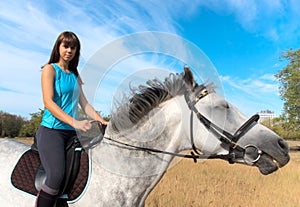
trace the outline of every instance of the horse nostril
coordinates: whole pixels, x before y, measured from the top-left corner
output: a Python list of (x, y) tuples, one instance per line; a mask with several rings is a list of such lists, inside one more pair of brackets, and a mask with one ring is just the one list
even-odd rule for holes
[(288, 153), (288, 145), (286, 141), (282, 139), (279, 139), (278, 142), (279, 146), (286, 152)]

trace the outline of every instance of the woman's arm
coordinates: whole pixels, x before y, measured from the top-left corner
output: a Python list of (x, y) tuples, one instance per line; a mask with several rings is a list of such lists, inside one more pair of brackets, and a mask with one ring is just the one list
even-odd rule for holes
[(79, 80), (80, 88), (80, 94), (79, 103), (82, 109), (85, 113), (87, 115), (88, 115), (91, 119), (99, 121), (101, 124), (106, 125), (109, 123), (101, 117), (96, 111), (88, 102), (83, 92), (82, 86), (82, 82), (80, 81)]
[(53, 99), (54, 97), (54, 86), (55, 74), (55, 70), (52, 65), (48, 64), (43, 67), (42, 72), (42, 76), (41, 80), (43, 99), (44, 107), (51, 112), (51, 114), (57, 118), (58, 119), (64, 122), (77, 129), (85, 131), (89, 129), (90, 129), (91, 125), (87, 120), (79, 121), (76, 120), (72, 117), (67, 114), (55, 103)]

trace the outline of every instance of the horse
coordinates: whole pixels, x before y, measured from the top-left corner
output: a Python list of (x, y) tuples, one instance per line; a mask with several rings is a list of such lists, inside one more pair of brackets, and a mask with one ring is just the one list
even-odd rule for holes
[[(148, 195), (164, 175), (174, 157), (190, 158), (194, 160), (214, 158), (245, 165), (257, 167), (260, 173), (267, 175), (274, 172), (288, 163), (290, 158), (287, 143), (278, 135), (258, 122), (258, 114), (249, 119), (234, 106), (216, 93), (214, 84), (199, 84), (195, 81), (192, 71), (186, 66), (183, 73), (172, 73), (163, 80), (154, 79), (141, 86), (132, 89), (132, 93), (114, 107), (110, 122), (100, 143), (89, 151), (92, 167), (92, 172), (84, 194), (79, 200), (68, 205), (73, 207), (86, 206), (143, 206)], [(26, 151), (31, 146), (7, 139), (0, 139), (0, 167), (1, 171), (0, 178), (0, 204), (7, 207), (23, 207), (34, 206), (35, 197), (16, 190), (10, 183), (10, 178), (13, 168), (22, 152)], [(192, 150), (191, 154), (187, 154), (186, 150)]]

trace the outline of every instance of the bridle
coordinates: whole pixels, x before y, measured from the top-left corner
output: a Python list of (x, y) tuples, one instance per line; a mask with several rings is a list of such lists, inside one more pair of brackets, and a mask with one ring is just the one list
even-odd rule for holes
[[(243, 159), (246, 163), (253, 164), (257, 162), (260, 159), (262, 152), (257, 146), (253, 145), (247, 145), (243, 147), (237, 143), (241, 136), (242, 136), (258, 122), (259, 116), (258, 114), (253, 115), (250, 119), (245, 122), (233, 135), (226, 131), (221, 128), (212, 122), (199, 112), (195, 106), (197, 102), (209, 94), (209, 93), (205, 87), (200, 92), (194, 99), (190, 100), (190, 95), (187, 90), (184, 95), (189, 108), (191, 110), (190, 123), (190, 131), (191, 143), (193, 151), (188, 155), (172, 152), (151, 148), (137, 146), (126, 143), (113, 139), (109, 137), (103, 136), (103, 138), (112, 142), (128, 147), (128, 149), (138, 150), (169, 155), (186, 158), (192, 158), (196, 164), (198, 159), (220, 159), (227, 160), (230, 164), (235, 163), (237, 159)], [(193, 134), (193, 116), (194, 112), (196, 114), (199, 121), (212, 133), (221, 141), (223, 145), (227, 146), (229, 150), (228, 154), (216, 154), (208, 155), (202, 154), (199, 150), (195, 145)], [(251, 157), (247, 155), (247, 151), (251, 151), (255, 151), (256, 155), (255, 157)], [(102, 139), (98, 139), (100, 144)]]
[[(197, 102), (209, 94), (208, 90), (204, 87), (194, 99), (190, 100), (190, 95), (187, 90), (184, 95), (189, 108), (191, 110), (190, 121), (190, 134), (192, 147), (193, 151), (191, 153), (194, 157), (202, 155), (196, 146), (195, 146), (193, 134), (193, 114), (195, 113), (199, 121), (205, 126), (207, 130), (214, 134), (219, 140), (224, 145), (228, 147), (228, 154), (222, 155), (212, 155), (205, 158), (209, 159), (213, 159), (218, 158), (226, 160), (231, 164), (235, 163), (236, 159), (243, 159), (247, 162), (251, 164), (257, 162), (260, 158), (262, 152), (257, 146), (253, 145), (246, 145), (244, 148), (237, 143), (240, 138), (251, 129), (254, 125), (259, 119), (259, 115), (257, 114), (254, 115), (243, 124), (233, 135), (215, 124), (208, 119), (202, 114), (198, 110), (195, 106)], [(255, 157), (250, 157), (246, 155), (247, 150), (253, 150), (257, 153)], [(194, 159), (195, 163), (197, 161)]]

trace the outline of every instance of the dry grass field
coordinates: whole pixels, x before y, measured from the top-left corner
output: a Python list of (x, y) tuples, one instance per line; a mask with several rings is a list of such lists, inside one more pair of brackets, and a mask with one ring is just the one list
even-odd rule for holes
[[(201, 161), (196, 164), (191, 160), (181, 160), (167, 171), (167, 172), (146, 200), (146, 207), (238, 207), (242, 207), (265, 206), (280, 207), (284, 206), (289, 207), (296, 207), (300, 206), (300, 151), (298, 152), (291, 152), (291, 160), (286, 166), (272, 174), (267, 176), (261, 175), (257, 168), (235, 164), (231, 165), (224, 161), (220, 160), (207, 160)], [(300, 142), (290, 142), (290, 146), (295, 145), (300, 146)], [(24, 142), (31, 143), (30, 139), (23, 139)]]
[(291, 152), (291, 160), (286, 166), (272, 174), (265, 176), (259, 173), (258, 168), (235, 164), (231, 165), (224, 161), (220, 160), (206, 160), (195, 164), (190, 160), (182, 160), (169, 170), (151, 193), (146, 202), (146, 207), (238, 207), (251, 207), (256, 206), (260, 207), (265, 206), (280, 207), (284, 206), (289, 207), (296, 207), (300, 206), (300, 152)]

